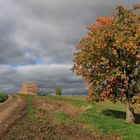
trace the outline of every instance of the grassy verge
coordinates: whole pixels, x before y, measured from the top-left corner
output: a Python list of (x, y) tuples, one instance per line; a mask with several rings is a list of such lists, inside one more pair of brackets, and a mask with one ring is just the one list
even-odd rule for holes
[(53, 114), (55, 120), (57, 124), (66, 123), (68, 123), (70, 120), (69, 116), (63, 112), (59, 111), (54, 111)]
[(34, 98), (39, 98), (51, 100), (56, 101), (60, 101), (58, 102), (63, 101), (67, 103), (67, 104), (71, 104), (73, 106), (78, 108), (78, 107), (90, 105), (89, 104), (86, 100), (84, 96), (37, 96)]
[(27, 100), (27, 104), (28, 104), (26, 111), (26, 116), (25, 117), (26, 121), (31, 122), (35, 120), (37, 118), (35, 114), (35, 107), (33, 105), (33, 100), (34, 96), (30, 95), (19, 95), (21, 96), (25, 96)]
[[(25, 129), (32, 129), (28, 122), (32, 122), (33, 125), (35, 121), (36, 123), (41, 120), (43, 124), (38, 124), (40, 129), (44, 123), (45, 127), (41, 129), (46, 129), (48, 122), (51, 123), (49, 117), (51, 117), (52, 122), (56, 123), (57, 127), (56, 128), (63, 125), (64, 126), (73, 126), (74, 129), (79, 127), (82, 132), (83, 127), (84, 129), (90, 132), (93, 132), (102, 136), (106, 136), (106, 135), (110, 136), (114, 135), (122, 138), (126, 140), (139, 140), (140, 136), (139, 129), (140, 131), (140, 123), (132, 125), (133, 124), (127, 124), (125, 121), (125, 105), (121, 103), (118, 103), (114, 104), (110, 102), (104, 103), (106, 102), (99, 102), (101, 103), (97, 106), (93, 104), (92, 105), (87, 102), (85, 98), (86, 97), (64, 96), (40, 96), (24, 95), (27, 99), (28, 103), (27, 114), (25, 117), (27, 119), (23, 121), (26, 125)], [(54, 108), (54, 109), (49, 112), (46, 108), (49, 107), (47, 103), (45, 110), (46, 109), (44, 113), (42, 112), (36, 113), (34, 112), (37, 112), (36, 107), (39, 106), (41, 107), (41, 104), (39, 104), (35, 107), (33, 103), (34, 98), (35, 99), (42, 99), (49, 103), (49, 101)], [(78, 110), (81, 110), (72, 116), (68, 113), (69, 108), (63, 108), (66, 107), (72, 107), (70, 106), (74, 107), (70, 109)], [(69, 106), (59, 106), (59, 104), (63, 105), (67, 105)], [(140, 118), (140, 113), (136, 115)], [(45, 131), (41, 133), (43, 134), (42, 135), (47, 132)], [(40, 118), (38, 118), (38, 113), (39, 115), (40, 113)], [(50, 130), (53, 131), (54, 127)], [(54, 132), (59, 135), (58, 132)], [(33, 130), (36, 132), (36, 129)], [(60, 108), (62, 107), (62, 111)], [(52, 123), (51, 125), (50, 127), (52, 127)], [(57, 105), (58, 103), (58, 106), (54, 106)], [(47, 136), (49, 133), (48, 131)], [(40, 111), (42, 110), (37, 110)]]
[[(139, 140), (140, 136), (139, 129), (140, 131), (140, 124), (134, 124), (134, 125), (126, 123), (125, 120), (125, 107), (124, 105), (120, 103), (116, 104), (108, 103), (102, 103), (98, 106), (93, 106), (93, 108), (91, 109), (89, 109), (82, 113), (79, 118), (80, 121), (85, 124), (88, 124), (89, 127), (95, 130), (96, 130), (97, 133), (105, 134), (111, 134), (122, 137), (123, 139), (130, 140)], [(139, 115), (138, 113), (137, 115)]]
[[(113, 104), (112, 102), (106, 102), (108, 103), (102, 102), (100, 102), (99, 106), (89, 104), (85, 99), (84, 97), (64, 96), (45, 96), (47, 97), (42, 97), (51, 100), (58, 101), (62, 101), (66, 103), (66, 104), (70, 104), (75, 107), (78, 108), (85, 108), (76, 119), (76, 123), (78, 124), (80, 123), (87, 127), (87, 128), (91, 130), (96, 131), (96, 133), (106, 135), (115, 135), (127, 140), (139, 140), (140, 136), (139, 129), (140, 131), (140, 124), (136, 124), (132, 125), (133, 124), (127, 124), (125, 121), (125, 109), (126, 109), (124, 104), (120, 103)], [(64, 123), (71, 122), (67, 120), (70, 119), (68, 116), (61, 112), (55, 112), (55, 117), (58, 122), (62, 122)], [(140, 117), (140, 114), (138, 114), (136, 115)], [(36, 97), (39, 98), (41, 97)], [(90, 106), (89, 108), (87, 107)]]
[(0, 103), (1, 103), (7, 100), (8, 99), (8, 95), (4, 94), (5, 93), (0, 93)]

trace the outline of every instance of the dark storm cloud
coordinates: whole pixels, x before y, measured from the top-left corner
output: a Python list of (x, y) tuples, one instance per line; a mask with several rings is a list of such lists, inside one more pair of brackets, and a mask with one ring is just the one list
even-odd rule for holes
[(74, 91), (73, 94), (78, 92), (82, 94), (84, 92), (86, 93), (84, 86), (82, 81), (74, 76), (70, 71), (71, 65), (53, 64), (47, 65), (46, 64), (42, 65), (38, 64), (38, 65), (29, 66), (25, 66), (14, 68), (10, 66), (1, 65), (0, 68), (1, 69), (0, 74), (0, 85), (1, 91), (11, 92), (15, 92), (15, 90), (17, 91), (22, 83), (25, 82), (29, 81), (38, 83), (39, 86), (41, 91), (45, 92), (49, 92), (52, 93), (56, 87), (60, 87), (63, 89), (64, 93), (64, 94), (69, 93), (70, 95), (70, 91)]
[(23, 82), (30, 81), (36, 81), (43, 90), (52, 92), (55, 86), (59, 86), (63, 87), (65, 93), (70, 93), (71, 91), (74, 93), (85, 92), (83, 82), (73, 74), (70, 69), (72, 64), (72, 58), (75, 47), (81, 37), (84, 36), (87, 30), (86, 28), (88, 24), (95, 22), (96, 18), (102, 16), (111, 16), (115, 8), (115, 5), (120, 4), (124, 5), (125, 7), (129, 7), (140, 2), (139, 0), (83, 0), (16, 0), (0, 0), (0, 7), (1, 10), (0, 15), (0, 79), (2, 79), (0, 82), (0, 87), (1, 91), (9, 92), (10, 91), (15, 92)]

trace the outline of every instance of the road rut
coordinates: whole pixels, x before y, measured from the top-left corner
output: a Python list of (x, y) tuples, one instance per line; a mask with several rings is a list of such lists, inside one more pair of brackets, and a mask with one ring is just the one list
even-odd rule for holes
[(0, 104), (0, 140), (2, 136), (5, 132), (6, 132), (15, 121), (20, 118), (25, 114), (26, 103), (25, 98), (17, 95), (9, 95), (9, 96), (8, 100), (3, 103)]

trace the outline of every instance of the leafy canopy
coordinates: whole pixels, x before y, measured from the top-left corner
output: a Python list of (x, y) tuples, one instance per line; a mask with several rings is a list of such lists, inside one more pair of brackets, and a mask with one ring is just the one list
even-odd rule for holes
[(109, 99), (114, 101), (119, 100), (123, 101), (127, 99), (131, 100), (133, 96), (138, 94), (140, 90), (140, 15), (136, 14), (135, 10), (139, 9), (140, 7), (139, 5), (135, 5), (132, 9), (127, 9), (121, 6), (118, 6), (113, 16), (111, 17), (105, 17), (97, 18), (96, 23), (88, 26), (88, 32), (86, 37), (82, 38), (78, 44), (76, 53), (74, 54), (73, 65), (73, 70), (77, 75), (81, 75), (85, 82), (89, 90), (89, 97), (95, 96), (102, 99)]

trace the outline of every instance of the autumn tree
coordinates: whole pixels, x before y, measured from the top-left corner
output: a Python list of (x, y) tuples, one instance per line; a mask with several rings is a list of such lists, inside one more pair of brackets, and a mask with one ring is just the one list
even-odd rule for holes
[(132, 105), (133, 101), (133, 97), (139, 94), (140, 88), (140, 16), (137, 11), (140, 7), (138, 4), (131, 9), (127, 9), (121, 6), (117, 6), (116, 10), (112, 17), (105, 17), (97, 18), (96, 23), (88, 26), (88, 32), (86, 36), (82, 38), (77, 46), (77, 50), (74, 55), (73, 63), (73, 70), (77, 75), (81, 75), (85, 82), (88, 88), (89, 92), (89, 98), (95, 97), (99, 99), (106, 100), (110, 100), (114, 102), (119, 101), (125, 102), (127, 106), (126, 113), (126, 121), (130, 123), (135, 123), (134, 110)]

